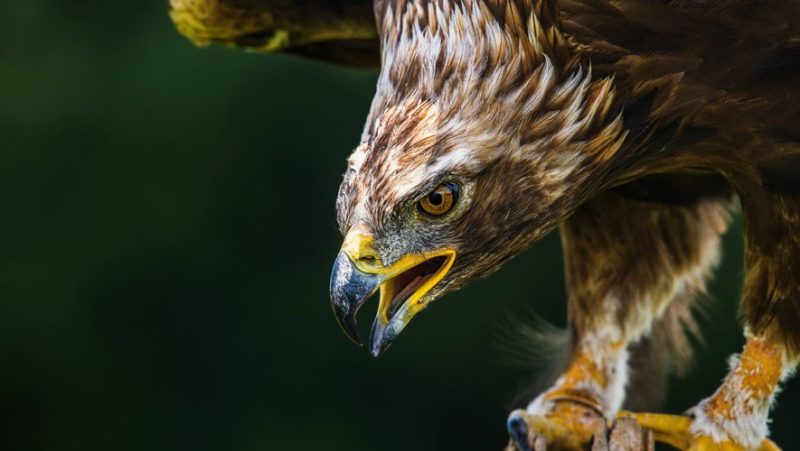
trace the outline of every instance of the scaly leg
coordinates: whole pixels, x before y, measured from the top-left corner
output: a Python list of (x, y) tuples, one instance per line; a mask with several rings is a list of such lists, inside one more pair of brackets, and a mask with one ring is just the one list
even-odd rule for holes
[[(644, 426), (654, 431), (657, 439), (681, 449), (700, 450), (773, 450), (779, 448), (766, 438), (768, 434), (768, 413), (780, 382), (793, 372), (800, 359), (800, 239), (800, 196), (791, 192), (777, 192), (764, 186), (781, 186), (774, 183), (762, 183), (741, 190), (745, 221), (746, 249), (745, 261), (747, 270), (742, 307), (748, 332), (748, 339), (742, 354), (732, 360), (731, 370), (720, 388), (710, 397), (691, 410), (695, 418), (662, 415), (622, 413), (626, 416), (633, 416)], [(795, 175), (790, 164), (781, 169)]]
[[(691, 193), (706, 192), (703, 187), (718, 184), (720, 180), (677, 176), (673, 178), (660, 177), (642, 181), (630, 189), (606, 194), (583, 206), (561, 227), (566, 264), (570, 337), (572, 341), (572, 358), (566, 370), (551, 388), (538, 397), (525, 409), (513, 411), (508, 420), (509, 433), (518, 450), (530, 449), (528, 436), (543, 436), (552, 449), (583, 449), (590, 440), (598, 421), (611, 421), (622, 406), (628, 381), (629, 345), (644, 339), (655, 340), (660, 354), (679, 354), (687, 349), (684, 324), (691, 325), (690, 304), (697, 293), (704, 290), (706, 277), (718, 259), (719, 236), (729, 223), (730, 191), (716, 189), (718, 196), (685, 200)], [(646, 198), (632, 198), (632, 193), (676, 191), (685, 204), (673, 205)]]
[(516, 410), (510, 415), (508, 427), (513, 439), (518, 442), (526, 442), (529, 430), (544, 437), (547, 443), (567, 449), (579, 449), (590, 440), (599, 421), (604, 421), (605, 412), (618, 410), (624, 395), (624, 385), (626, 378), (627, 352), (623, 346), (601, 346), (594, 349), (588, 345), (578, 350), (568, 368), (552, 388), (535, 399), (526, 410)]
[(678, 449), (735, 451), (755, 449), (760, 450), (779, 450), (778, 446), (766, 438), (768, 413), (779, 382), (787, 377), (796, 366), (796, 362), (789, 361), (783, 347), (763, 337), (749, 337), (743, 352), (738, 358), (734, 359), (731, 371), (715, 394), (691, 410), (695, 418), (680, 416), (643, 413), (620, 412), (619, 416), (635, 418), (642, 426), (654, 432), (656, 440), (670, 445)]

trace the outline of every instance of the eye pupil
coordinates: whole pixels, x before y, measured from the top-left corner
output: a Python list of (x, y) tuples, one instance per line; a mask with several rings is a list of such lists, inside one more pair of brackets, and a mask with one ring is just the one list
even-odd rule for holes
[(433, 192), (429, 195), (428, 199), (431, 204), (437, 206), (441, 205), (444, 199), (443, 198), (441, 194), (437, 192)]

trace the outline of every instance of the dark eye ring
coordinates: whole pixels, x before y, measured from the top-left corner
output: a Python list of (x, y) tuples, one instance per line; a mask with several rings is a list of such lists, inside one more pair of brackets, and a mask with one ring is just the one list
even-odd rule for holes
[(459, 188), (457, 184), (452, 182), (445, 182), (438, 186), (424, 197), (418, 203), (418, 209), (424, 214), (431, 216), (440, 216), (445, 214), (451, 210), (457, 203), (459, 196)]

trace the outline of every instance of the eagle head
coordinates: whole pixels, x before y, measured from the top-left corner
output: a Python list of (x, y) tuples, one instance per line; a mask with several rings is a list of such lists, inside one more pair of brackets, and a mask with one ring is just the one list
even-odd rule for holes
[(424, 9), (413, 1), (403, 6), (399, 2), (378, 13), (382, 42), (382, 68), (375, 97), (361, 142), (350, 158), (337, 200), (337, 218), (344, 240), (331, 277), (331, 301), (340, 324), (352, 339), (360, 344), (354, 315), (365, 300), (380, 290), (380, 302), (370, 339), (370, 352), (377, 357), (386, 348), (415, 315), (444, 294), (494, 270), (552, 228), (604, 181), (603, 164), (620, 146), (624, 136), (618, 114), (613, 113), (613, 90), (609, 79), (592, 81), (589, 73), (563, 55), (557, 33), (541, 24), (535, 11), (504, 13), (502, 20), (484, 2), (424, 2)]

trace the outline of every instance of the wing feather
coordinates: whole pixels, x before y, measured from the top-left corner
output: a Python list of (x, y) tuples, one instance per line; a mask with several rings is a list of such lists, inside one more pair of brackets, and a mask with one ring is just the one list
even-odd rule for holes
[(377, 67), (379, 62), (379, 47), (371, 0), (170, 0), (169, 13), (179, 31), (197, 45), (203, 46), (213, 43), (245, 48), (257, 52), (282, 52), (298, 54), (309, 57), (358, 67)]
[[(505, 22), (507, 15), (536, 13), (543, 27), (561, 31), (587, 67), (591, 65), (594, 76), (613, 76), (618, 95), (634, 103), (637, 97), (659, 92), (651, 108), (656, 122), (671, 124), (678, 118), (695, 117), (703, 129), (756, 130), (775, 135), (775, 141), (785, 141), (785, 136), (800, 136), (800, 92), (800, 1), (729, 0), (710, 2), (690, 0), (447, 0), (452, 4), (464, 5), (470, 11), (474, 2), (483, 2), (499, 22)], [(198, 45), (217, 43), (264, 52), (286, 52), (354, 66), (378, 67), (380, 61), (378, 32), (374, 16), (383, 16), (389, 7), (402, 11), (411, 4), (423, 8), (430, 3), (444, 0), (228, 0), (170, 0), (170, 14), (180, 31)], [(734, 115), (731, 102), (737, 103)]]

